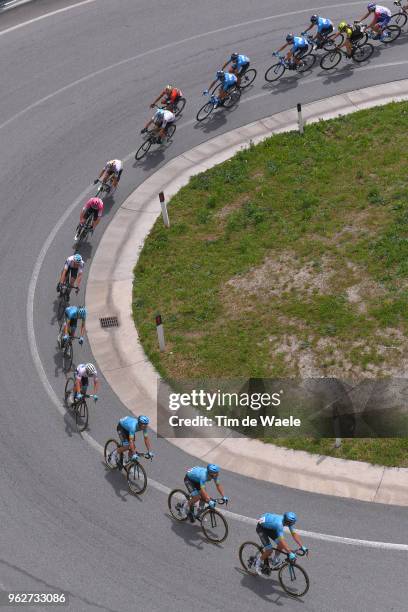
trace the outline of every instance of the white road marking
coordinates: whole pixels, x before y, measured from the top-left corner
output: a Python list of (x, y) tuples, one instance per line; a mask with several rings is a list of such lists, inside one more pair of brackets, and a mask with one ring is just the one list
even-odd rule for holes
[[(84, 5), (96, 2), (96, 0), (82, 0), (82, 1), (72, 5), (59, 9), (49, 12), (35, 18), (26, 21), (11, 27), (0, 31), (0, 36), (10, 32), (14, 31), (31, 24), (42, 20), (60, 13), (63, 13), (70, 10), (78, 7)], [(31, 0), (23, 0), (17, 4), (23, 4)]]

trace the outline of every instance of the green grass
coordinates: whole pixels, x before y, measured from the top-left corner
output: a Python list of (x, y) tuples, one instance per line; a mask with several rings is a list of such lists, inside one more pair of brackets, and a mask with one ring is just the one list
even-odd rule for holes
[[(311, 367), (322, 375), (360, 378), (398, 375), (408, 347), (408, 163), (407, 152), (408, 104), (403, 101), (308, 126), (302, 138), (295, 132), (276, 135), (261, 144), (240, 152), (231, 160), (196, 176), (169, 203), (171, 229), (164, 228), (160, 218), (148, 237), (135, 270), (133, 294), (133, 314), (145, 351), (161, 374), (170, 378), (307, 376)], [(283, 440), (289, 446), (297, 445), (308, 450), (393, 465), (404, 465), (407, 440), (349, 442), (339, 450), (330, 452), (330, 441)], [(158, 352), (154, 318), (157, 311), (163, 315), (168, 349), (163, 355)]]

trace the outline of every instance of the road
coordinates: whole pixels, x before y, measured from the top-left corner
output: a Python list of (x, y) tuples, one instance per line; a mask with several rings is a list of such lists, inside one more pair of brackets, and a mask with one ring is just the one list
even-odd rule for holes
[[(357, 88), (408, 77), (407, 34), (390, 48), (380, 47), (367, 66), (346, 65), (332, 76), (317, 68), (301, 78), (291, 77), (272, 88), (262, 81), (263, 71), (272, 63), (270, 53), (280, 45), (286, 32), (303, 30), (311, 13), (318, 11), (337, 21), (362, 14), (362, 3), (328, 3), (319, 7), (310, 2), (257, 0), (255, 4), (201, 2), (150, 0), (91, 1), (74, 3), (38, 0), (5, 13), (0, 19), (0, 56), (2, 87), (0, 100), (1, 200), (0, 284), (1, 331), (0, 494), (0, 588), (25, 590), (62, 589), (70, 595), (69, 611), (191, 610), (260, 611), (273, 609), (333, 612), (360, 610), (405, 612), (407, 608), (406, 551), (352, 546), (310, 538), (311, 558), (304, 563), (312, 579), (310, 591), (301, 603), (288, 598), (276, 582), (250, 578), (241, 572), (237, 556), (238, 544), (255, 536), (253, 525), (230, 520), (230, 536), (222, 547), (206, 543), (195, 526), (175, 524), (168, 516), (165, 494), (151, 486), (141, 501), (128, 495), (125, 481), (119, 474), (107, 474), (97, 451), (72, 430), (69, 417), (62, 417), (53, 405), (31, 355), (34, 339), (48, 385), (61, 397), (65, 381), (56, 347), (55, 284), (65, 257), (72, 252), (72, 236), (86, 191), (106, 158), (125, 158), (140, 145), (139, 131), (149, 115), (148, 105), (168, 81), (180, 85), (189, 101), (172, 145), (165, 153), (151, 156), (143, 165), (128, 161), (115, 200), (108, 203), (104, 217), (84, 255), (88, 266), (102, 234), (117, 208), (132, 190), (166, 161), (208, 138), (292, 106)], [(392, 543), (406, 542), (406, 509), (305, 493), (225, 473), (222, 478), (234, 512), (251, 518), (270, 510), (296, 509), (303, 530)], [(232, 51), (245, 51), (262, 74), (234, 112), (217, 114), (208, 125), (195, 125), (193, 118), (202, 101), (201, 95), (221, 61)], [(148, 468), (150, 477), (169, 487), (181, 485), (184, 471), (196, 461), (163, 440), (153, 440), (157, 456)], [(103, 380), (99, 404), (91, 409), (90, 436), (100, 444), (113, 434), (115, 424), (125, 411)], [(33, 329), (27, 326), (28, 287), (35, 286)], [(58, 222), (75, 201), (77, 205), (61, 228)], [(44, 253), (41, 249), (56, 227), (56, 236)], [(93, 359), (86, 346), (83, 350), (83, 361)], [(41, 254), (45, 257), (40, 269), (35, 268)]]

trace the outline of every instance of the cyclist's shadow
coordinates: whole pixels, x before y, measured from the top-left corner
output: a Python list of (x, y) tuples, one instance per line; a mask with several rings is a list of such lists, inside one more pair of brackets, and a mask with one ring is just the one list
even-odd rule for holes
[(240, 105), (238, 104), (231, 109), (219, 109), (214, 113), (207, 119), (201, 122), (197, 122), (194, 126), (194, 129), (198, 129), (206, 133), (210, 133), (219, 129), (227, 123), (228, 115), (236, 108)]
[(123, 502), (128, 502), (131, 498), (141, 502), (143, 501), (143, 495), (137, 496), (130, 493), (128, 488), (125, 471), (123, 469), (120, 473), (118, 470), (112, 470), (108, 469), (103, 461), (100, 463), (105, 471), (105, 478), (107, 482), (111, 485), (115, 493), (119, 499)]
[(300, 603), (304, 601), (300, 598), (293, 598), (286, 594), (280, 586), (278, 582), (270, 578), (266, 579), (259, 576), (249, 576), (241, 567), (235, 566), (234, 568), (242, 577), (241, 584), (243, 587), (248, 589), (268, 603), (280, 606), (285, 605), (280, 600), (283, 598), (293, 601), (298, 600)]
[(167, 146), (155, 149), (147, 154), (143, 159), (139, 161), (135, 159), (132, 167), (136, 169), (137, 168), (141, 168), (143, 171), (148, 172), (156, 167), (165, 160), (165, 153), (168, 147), (172, 143), (167, 143)]
[(189, 520), (181, 522), (177, 522), (169, 513), (165, 513), (166, 518), (168, 518), (171, 523), (172, 530), (175, 534), (183, 539), (186, 544), (197, 549), (202, 550), (204, 549), (204, 545), (215, 546), (221, 550), (225, 549), (221, 543), (209, 542), (205, 537), (201, 529), (200, 523), (197, 521), (192, 524)]

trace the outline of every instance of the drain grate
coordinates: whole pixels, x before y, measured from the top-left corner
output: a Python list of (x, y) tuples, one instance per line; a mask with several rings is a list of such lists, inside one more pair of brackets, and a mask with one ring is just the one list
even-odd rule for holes
[(116, 316), (111, 316), (109, 317), (104, 317), (100, 318), (100, 323), (102, 328), (118, 327), (119, 326), (118, 317)]

